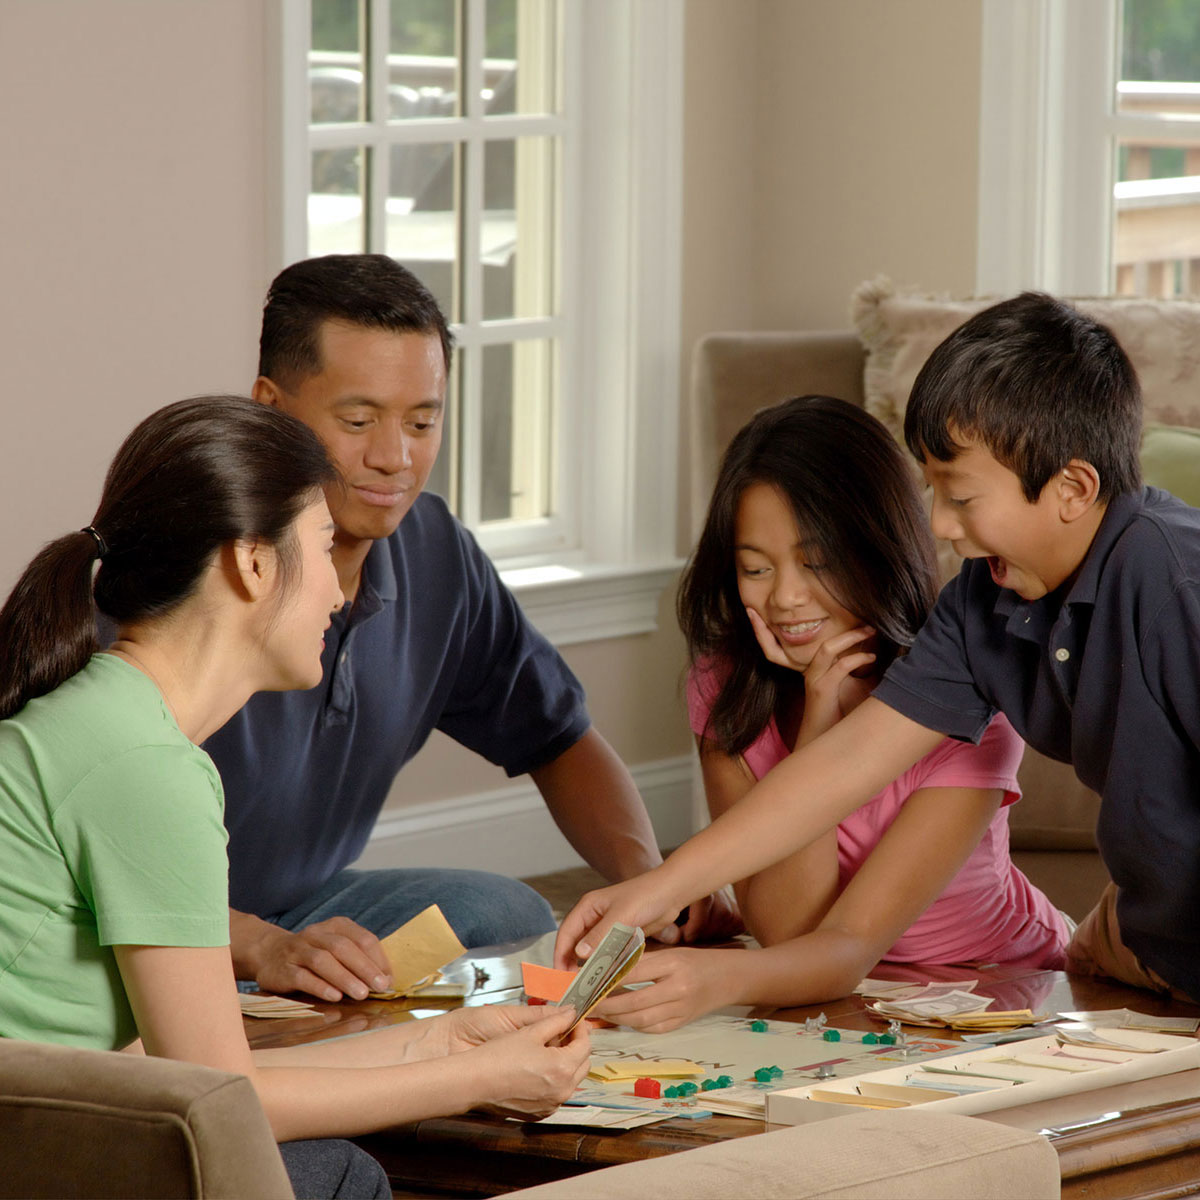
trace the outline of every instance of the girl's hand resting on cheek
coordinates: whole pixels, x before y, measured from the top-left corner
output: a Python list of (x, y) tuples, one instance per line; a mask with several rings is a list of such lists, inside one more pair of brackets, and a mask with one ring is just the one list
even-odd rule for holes
[[(833, 726), (870, 694), (878, 679), (872, 669), (876, 656), (871, 649), (876, 630), (865, 625), (824, 640), (802, 672), (804, 679), (804, 708), (797, 745), (803, 745)], [(762, 653), (772, 664), (794, 670), (802, 670), (789, 659), (765, 621), (754, 609), (747, 607), (746, 612)]]
[(747, 951), (674, 948), (645, 954), (626, 978), (625, 983), (653, 981), (652, 985), (610, 995), (595, 1009), (595, 1016), (651, 1033), (667, 1032), (729, 1003), (734, 1003), (732, 974)]

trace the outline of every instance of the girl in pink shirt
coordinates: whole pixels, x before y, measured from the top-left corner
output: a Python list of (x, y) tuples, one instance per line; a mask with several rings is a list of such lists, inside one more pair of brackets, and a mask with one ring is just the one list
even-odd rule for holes
[[(937, 595), (934, 547), (911, 468), (886, 430), (859, 407), (811, 395), (760, 412), (737, 434), (725, 454), (700, 540), (681, 582), (677, 608), (692, 659), (687, 700), (712, 817), (737, 803), (771, 767), (836, 723), (869, 694), (890, 662), (910, 645)], [(1009, 859), (1006, 806), (1020, 797), (1015, 775), (1024, 746), (1002, 715), (995, 718), (978, 746), (947, 740), (811, 846), (734, 886), (746, 921), (761, 950), (674, 948), (645, 956), (629, 979), (654, 984), (610, 999), (599, 1010), (604, 1017), (651, 1031), (666, 1031), (725, 1004), (800, 1005), (846, 996), (879, 960), (931, 962), (1005, 962), (1041, 968), (1061, 968), (1068, 932), (1064, 918)]]

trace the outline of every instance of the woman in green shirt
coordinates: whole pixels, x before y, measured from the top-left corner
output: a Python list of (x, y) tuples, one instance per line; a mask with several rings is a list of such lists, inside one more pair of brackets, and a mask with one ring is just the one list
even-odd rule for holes
[[(569, 1094), (587, 1069), (587, 1037), (581, 1028), (561, 1048), (551, 1045), (569, 1024), (570, 1012), (516, 1007), (466, 1009), (350, 1040), (252, 1053), (246, 1043), (228, 946), (227, 872), (220, 781), (199, 745), (257, 691), (313, 687), (320, 681), (324, 630), (343, 600), (330, 556), (335, 531), (321, 489), (339, 484), (320, 442), (303, 424), (271, 408), (237, 397), (206, 397), (169, 406), (143, 421), (117, 453), (90, 526), (52, 542), (30, 563), (0, 615), (0, 1035), (115, 1050), (129, 1048), (248, 1075), (280, 1142), (346, 1136), (490, 1103), (531, 1115), (548, 1111)], [(95, 608), (117, 623), (117, 640), (97, 654)], [(313, 1195), (313, 1177), (297, 1178), (297, 1162), (315, 1150), (283, 1147), (298, 1192)], [(372, 1163), (343, 1195), (387, 1185)], [(318, 1143), (317, 1158), (362, 1153), (343, 1143)]]

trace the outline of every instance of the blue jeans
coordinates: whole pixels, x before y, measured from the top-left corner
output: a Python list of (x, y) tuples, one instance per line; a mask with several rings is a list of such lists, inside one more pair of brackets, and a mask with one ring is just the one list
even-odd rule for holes
[(367, 870), (347, 869), (337, 873), (309, 899), (289, 911), (267, 918), (281, 927), (293, 931), (335, 916), (347, 916), (379, 937), (385, 937), (431, 904), (437, 904), (465, 948), (488, 946), (542, 934), (557, 927), (550, 907), (542, 897), (518, 880), (482, 871), (430, 868)]

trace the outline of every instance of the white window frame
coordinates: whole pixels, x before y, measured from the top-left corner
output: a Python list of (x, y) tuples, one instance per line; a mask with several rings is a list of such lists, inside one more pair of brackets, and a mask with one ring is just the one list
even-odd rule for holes
[(982, 295), (1005, 294), (1032, 287), (1070, 296), (1102, 296), (1112, 291), (1114, 145), (1117, 141), (1162, 140), (1171, 125), (1180, 143), (1194, 145), (1200, 133), (1200, 120), (1116, 111), (1114, 100), (1120, 50), (1117, 41), (1120, 0), (983, 0), (978, 227), (976, 289)]
[[(566, 346), (559, 411), (563, 425), (561, 469), (574, 482), (561, 503), (562, 528), (568, 531), (554, 551), (516, 556), (500, 536), (476, 532), (535, 624), (558, 645), (655, 630), (661, 592), (674, 584), (680, 564), (675, 551), (680, 377), (680, 290), (682, 178), (683, 0), (565, 0), (574, 26), (565, 41), (566, 106), (578, 116), (578, 136), (567, 141), (564, 166), (562, 294)], [(307, 52), (310, 0), (274, 0), (268, 14), (274, 103), (266, 116), (271, 274), (305, 255), (309, 168)]]
[(979, 203), (976, 285), (980, 295), (1005, 294), (1032, 287), (1066, 295), (1103, 295), (1108, 289), (1110, 244), (1112, 166), (1109, 136), (1116, 55), (1114, 47), (1118, 0), (984, 0), (981, 72)]

